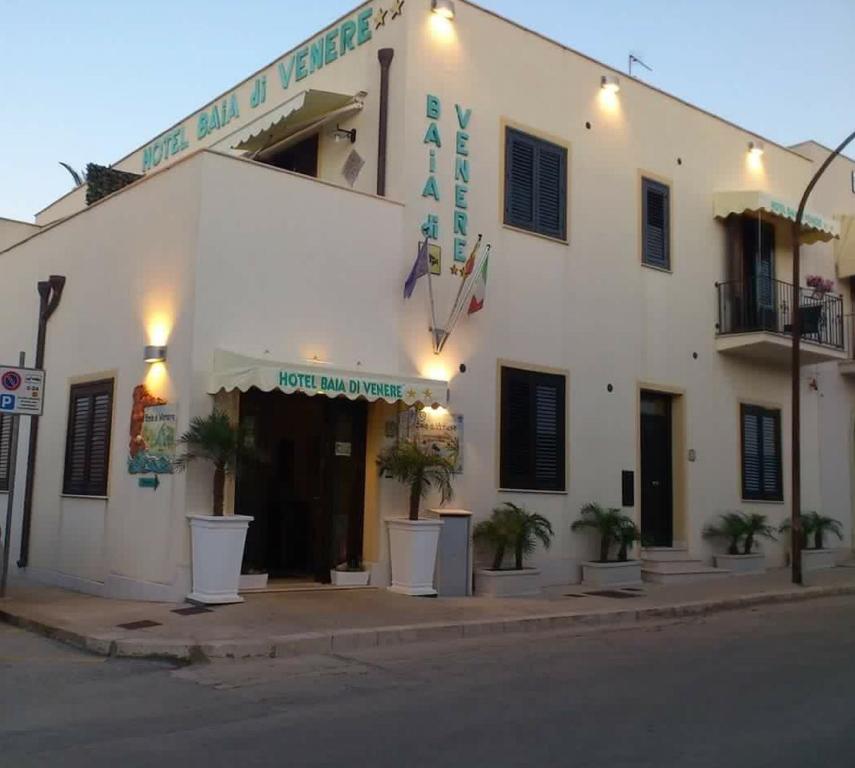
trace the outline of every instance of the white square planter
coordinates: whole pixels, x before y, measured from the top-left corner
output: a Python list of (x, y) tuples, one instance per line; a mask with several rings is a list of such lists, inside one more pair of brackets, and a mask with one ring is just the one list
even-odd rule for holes
[(602, 587), (614, 587), (637, 586), (642, 583), (641, 574), (641, 561), (635, 560), (628, 560), (623, 562), (582, 562), (582, 569), (583, 577), (582, 582), (585, 586)]
[(715, 555), (715, 567), (729, 571), (734, 574), (741, 574), (762, 573), (766, 571), (766, 559), (764, 554), (760, 553), (754, 553), (750, 554), (741, 554), (733, 555), (729, 554)]
[(192, 577), (192, 590), (187, 599), (194, 602), (207, 604), (243, 603), (243, 598), (238, 595), (241, 566), (247, 529), (253, 517), (237, 515), (228, 516), (188, 515), (191, 533)]
[(475, 569), (475, 587), (474, 591), (476, 596), (503, 597), (537, 596), (541, 595), (541, 575), (539, 570), (532, 568), (527, 568), (520, 570), (507, 570)]
[(239, 587), (240, 591), (249, 590), (256, 590), (265, 589), (268, 584), (268, 573), (258, 573), (254, 574), (240, 574)]
[(370, 571), (366, 570), (351, 571), (345, 570), (331, 569), (331, 583), (336, 586), (368, 586), (370, 579)]
[(806, 549), (802, 551), (802, 568), (803, 572), (822, 570), (834, 568), (836, 565), (835, 551), (830, 549)]
[(389, 590), (397, 593), (414, 596), (436, 596), (437, 592), (434, 586), (434, 578), (438, 544), (442, 521), (435, 519), (423, 519), (415, 521), (402, 518), (387, 520), (390, 539), (392, 582)]

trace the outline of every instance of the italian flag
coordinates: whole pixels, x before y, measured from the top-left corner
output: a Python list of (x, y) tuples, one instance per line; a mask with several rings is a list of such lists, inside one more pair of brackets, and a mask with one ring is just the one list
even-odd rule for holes
[(483, 308), (485, 301), (486, 287), (488, 272), (488, 268), (489, 254), (484, 260), (480, 270), (474, 279), (474, 283), (472, 293), (468, 310), (468, 314), (471, 315), (479, 311)]

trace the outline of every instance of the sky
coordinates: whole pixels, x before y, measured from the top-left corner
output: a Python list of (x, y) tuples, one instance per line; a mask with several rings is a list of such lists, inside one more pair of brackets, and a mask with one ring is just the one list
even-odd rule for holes
[[(30, 221), (35, 213), (72, 188), (73, 183), (60, 160), (82, 169), (88, 161), (109, 165), (285, 52), (358, 4), (358, 0), (230, 0), (0, 0), (0, 216)], [(622, 71), (632, 51), (654, 69), (641, 75), (647, 82), (784, 145), (812, 138), (833, 147), (855, 128), (855, 0), (489, 0), (480, 4)], [(428, 0), (405, 0), (410, 8)]]

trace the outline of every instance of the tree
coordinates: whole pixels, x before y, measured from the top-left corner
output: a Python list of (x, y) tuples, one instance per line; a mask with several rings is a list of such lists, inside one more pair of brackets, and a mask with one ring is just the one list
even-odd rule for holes
[(441, 493), (441, 503), (445, 503), (453, 497), (452, 481), (456, 463), (453, 458), (447, 458), (438, 453), (423, 450), (415, 441), (402, 441), (382, 451), (377, 460), (378, 469), (381, 474), (388, 474), (409, 488), (409, 520), (419, 520), (419, 509), (421, 500), (431, 488), (436, 488)]
[(587, 529), (591, 529), (600, 535), (600, 553), (599, 562), (607, 562), (610, 549), (613, 542), (621, 542), (622, 530), (628, 535), (630, 531), (627, 527), (627, 523), (632, 523), (635, 528), (633, 521), (625, 515), (617, 508), (606, 509), (596, 503), (588, 503), (581, 508), (582, 519), (573, 522), (570, 529), (575, 532)]
[(257, 459), (257, 453), (246, 429), (232, 424), (228, 415), (222, 411), (215, 409), (210, 415), (191, 419), (190, 428), (178, 440), (179, 445), (184, 446), (184, 453), (175, 458), (174, 467), (179, 471), (185, 471), (190, 464), (198, 460), (209, 461), (214, 465), (213, 488), (213, 516), (223, 516), (225, 478), (234, 472), (239, 462)]
[(500, 570), (507, 550), (511, 549), (514, 553), (515, 570), (523, 570), (524, 556), (532, 553), (536, 549), (538, 539), (545, 548), (549, 548), (554, 534), (550, 521), (538, 513), (532, 513), (523, 507), (509, 502), (494, 509), (491, 518), (476, 524), (473, 534), (475, 541), (481, 541), (493, 548), (493, 570)]

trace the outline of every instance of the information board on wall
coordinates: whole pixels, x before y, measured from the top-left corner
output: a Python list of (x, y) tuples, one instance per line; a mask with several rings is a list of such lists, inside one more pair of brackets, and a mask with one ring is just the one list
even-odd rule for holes
[(415, 441), (424, 451), (431, 451), (449, 458), (454, 458), (456, 463), (455, 473), (463, 473), (463, 436), (464, 420), (462, 414), (454, 414), (444, 408), (435, 409), (431, 408), (416, 409), (412, 408), (399, 413), (399, 439)]

